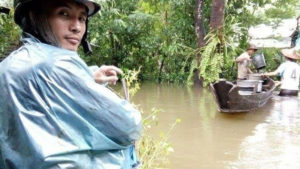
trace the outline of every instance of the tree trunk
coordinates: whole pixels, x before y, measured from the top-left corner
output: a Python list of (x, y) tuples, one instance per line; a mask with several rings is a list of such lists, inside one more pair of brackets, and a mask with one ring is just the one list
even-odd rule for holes
[[(195, 30), (197, 37), (197, 44), (198, 48), (202, 48), (205, 44), (205, 39), (206, 33), (204, 28), (203, 19), (203, 13), (202, 11), (204, 3), (204, 0), (196, 0), (195, 15)], [(203, 85), (203, 78), (202, 80), (199, 76), (199, 69), (196, 69), (194, 72), (194, 85)], [(198, 67), (199, 67), (201, 59), (201, 55), (199, 54), (197, 54), (197, 63)]]
[(220, 42), (217, 46), (216, 50), (218, 51), (216, 52), (221, 52), (224, 44), (223, 41), (223, 27), (224, 23), (225, 7), (226, 0), (213, 0), (212, 8), (211, 13), (210, 23), (211, 31), (215, 32), (219, 38)]
[(224, 14), (225, 8), (225, 1), (227, 0), (213, 0), (212, 8), (211, 13), (210, 22), (210, 26), (213, 30), (217, 30), (222, 28), (223, 26), (224, 21), (224, 17), (225, 13)]
[(164, 65), (164, 64), (166, 57), (167, 56), (163, 55), (163, 59), (162, 60), (159, 64), (160, 65), (158, 78), (158, 82), (161, 83), (162, 81), (162, 76)]

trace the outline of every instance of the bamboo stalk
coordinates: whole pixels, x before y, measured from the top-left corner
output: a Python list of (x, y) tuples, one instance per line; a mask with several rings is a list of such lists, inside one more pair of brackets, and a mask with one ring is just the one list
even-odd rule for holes
[(129, 92), (127, 84), (125, 79), (124, 78), (121, 80), (122, 84), (125, 98), (129, 103), (130, 101)]

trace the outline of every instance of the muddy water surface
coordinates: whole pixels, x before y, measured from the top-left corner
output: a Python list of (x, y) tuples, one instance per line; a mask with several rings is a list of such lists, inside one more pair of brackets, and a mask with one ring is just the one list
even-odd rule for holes
[(179, 117), (182, 121), (172, 132), (169, 140), (173, 146), (174, 151), (170, 156), (170, 168), (175, 169), (300, 169), (300, 164), (298, 159), (300, 158), (300, 101), (298, 97), (288, 98), (274, 96), (264, 107), (252, 112), (235, 114), (224, 114), (217, 112), (217, 108), (212, 95), (209, 90), (194, 87), (190, 88), (181, 86), (167, 85), (160, 85), (149, 83), (141, 85), (141, 90), (133, 97), (133, 101), (140, 106), (146, 112), (150, 112), (153, 107), (159, 108), (163, 110), (159, 115), (159, 122), (157, 127), (153, 128), (152, 134), (158, 134), (162, 131), (167, 131), (172, 123)]

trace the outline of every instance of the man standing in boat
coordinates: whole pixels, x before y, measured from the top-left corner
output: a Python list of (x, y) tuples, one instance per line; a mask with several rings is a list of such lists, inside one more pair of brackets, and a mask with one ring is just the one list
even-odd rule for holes
[(298, 96), (299, 86), (300, 69), (300, 65), (296, 62), (299, 58), (300, 60), (300, 55), (296, 50), (292, 48), (293, 49), (285, 49), (281, 50), (281, 52), (285, 57), (286, 61), (279, 66), (275, 71), (271, 72), (267, 72), (262, 75), (267, 76), (275, 76), (279, 75), (281, 78), (281, 84), (279, 96)]
[(249, 73), (250, 75), (252, 72), (249, 67), (250, 65), (251, 60), (251, 56), (256, 52), (258, 48), (254, 45), (252, 44), (250, 44), (246, 52), (242, 53), (239, 57), (236, 58), (236, 61), (238, 65), (238, 80), (243, 80), (247, 79)]
[(296, 50), (300, 50), (300, 16), (298, 16), (296, 20), (297, 20), (296, 28), (292, 35), (291, 36), (292, 40), (291, 43), (291, 47), (295, 48)]

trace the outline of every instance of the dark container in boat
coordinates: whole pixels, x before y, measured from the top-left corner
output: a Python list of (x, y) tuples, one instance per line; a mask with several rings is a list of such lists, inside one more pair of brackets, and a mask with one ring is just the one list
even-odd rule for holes
[(256, 69), (261, 69), (265, 67), (266, 65), (265, 58), (263, 53), (259, 53), (259, 54), (253, 56), (252, 61), (253, 64)]

